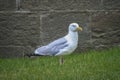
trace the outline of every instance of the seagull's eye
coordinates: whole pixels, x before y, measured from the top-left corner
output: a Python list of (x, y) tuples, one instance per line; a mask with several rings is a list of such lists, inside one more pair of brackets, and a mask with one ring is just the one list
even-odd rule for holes
[(73, 25), (71, 25), (75, 28), (77, 26)]

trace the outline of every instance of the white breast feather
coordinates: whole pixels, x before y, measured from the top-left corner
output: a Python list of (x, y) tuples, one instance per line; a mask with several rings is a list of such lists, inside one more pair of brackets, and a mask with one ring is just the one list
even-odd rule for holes
[(78, 40), (78, 34), (77, 34), (73, 36), (72, 36), (68, 34), (68, 35), (65, 36), (66, 41), (67, 39), (67, 44), (70, 44), (65, 48), (60, 50), (60, 52), (54, 56), (62, 55), (66, 55), (71, 53), (77, 48)]

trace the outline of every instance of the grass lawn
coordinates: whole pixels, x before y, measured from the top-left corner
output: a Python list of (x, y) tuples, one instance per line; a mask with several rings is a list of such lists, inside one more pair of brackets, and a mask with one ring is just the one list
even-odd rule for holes
[(11, 59), (0, 59), (0, 80), (120, 80), (120, 47), (116, 48), (113, 48), (108, 50), (98, 51), (89, 51), (85, 53), (68, 55), (69, 56), (64, 56), (65, 61), (63, 65), (59, 65), (59, 61), (58, 57), (40, 57), (36, 59), (23, 58)]

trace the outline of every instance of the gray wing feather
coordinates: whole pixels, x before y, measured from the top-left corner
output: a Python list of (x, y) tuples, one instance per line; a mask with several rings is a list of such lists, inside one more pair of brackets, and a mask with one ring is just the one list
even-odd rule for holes
[(39, 52), (35, 54), (46, 55), (53, 55), (57, 54), (60, 50), (61, 49), (62, 49), (68, 46), (67, 41), (65, 38), (61, 38), (59, 39), (58, 39), (52, 42), (46, 46), (43, 46), (36, 49), (36, 51)]

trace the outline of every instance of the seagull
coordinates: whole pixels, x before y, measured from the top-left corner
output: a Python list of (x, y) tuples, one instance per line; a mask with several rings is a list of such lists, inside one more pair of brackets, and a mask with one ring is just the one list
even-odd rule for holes
[(78, 45), (78, 31), (82, 31), (82, 27), (81, 27), (76, 23), (71, 23), (68, 28), (68, 34), (63, 37), (56, 40), (55, 40), (47, 45), (40, 47), (39, 47), (33, 52), (35, 53), (30, 55), (29, 53), (29, 56), (60, 56), (60, 64), (63, 64), (63, 60), (62, 56), (65, 55), (71, 54), (77, 47)]

